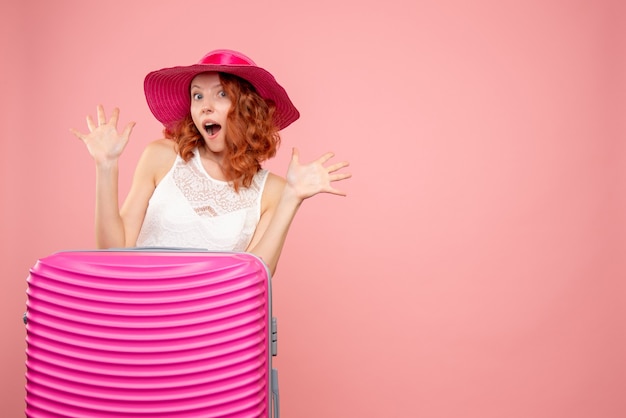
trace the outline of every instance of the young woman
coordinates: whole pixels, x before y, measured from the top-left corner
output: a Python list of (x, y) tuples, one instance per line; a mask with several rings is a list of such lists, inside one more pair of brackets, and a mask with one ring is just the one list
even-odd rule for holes
[(284, 90), (270, 73), (258, 66), (247, 56), (232, 50), (216, 50), (210, 52), (194, 65), (161, 69), (147, 75), (144, 84), (146, 98), (151, 111), (164, 126), (165, 138), (149, 143), (139, 160), (128, 196), (120, 210), (118, 202), (118, 160), (128, 141), (135, 122), (129, 123), (120, 133), (117, 128), (119, 109), (114, 109), (108, 122), (102, 105), (97, 107), (97, 121), (87, 116), (88, 133), (71, 131), (85, 143), (96, 164), (96, 241), (99, 248), (142, 246), (203, 248), (213, 250), (250, 252), (262, 258), (273, 275), (291, 223), (302, 201), (319, 193), (346, 195), (332, 186), (333, 182), (349, 178), (349, 173), (339, 172), (349, 164), (342, 162), (325, 165), (334, 155), (329, 152), (310, 164), (300, 164), (298, 152), (294, 147), (285, 179), (262, 168), (262, 162), (274, 156), (280, 143), (279, 131), (298, 119), (299, 113)]

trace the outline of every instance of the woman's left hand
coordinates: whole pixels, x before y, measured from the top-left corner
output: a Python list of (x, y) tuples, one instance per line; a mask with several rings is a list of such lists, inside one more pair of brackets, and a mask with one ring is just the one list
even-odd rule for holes
[(292, 152), (292, 158), (288, 168), (286, 178), (288, 187), (292, 189), (300, 200), (306, 199), (320, 193), (328, 193), (345, 197), (346, 193), (337, 189), (332, 186), (333, 182), (351, 178), (351, 173), (336, 173), (349, 165), (348, 161), (344, 161), (326, 166), (324, 164), (334, 157), (334, 153), (328, 152), (316, 160), (308, 164), (300, 164), (298, 151), (295, 147)]

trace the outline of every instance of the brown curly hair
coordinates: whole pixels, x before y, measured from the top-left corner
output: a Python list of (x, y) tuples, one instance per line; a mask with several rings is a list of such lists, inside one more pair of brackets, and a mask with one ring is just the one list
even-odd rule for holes
[[(227, 117), (226, 142), (225, 156), (221, 168), (227, 180), (231, 182), (236, 192), (241, 187), (249, 187), (254, 176), (261, 167), (262, 162), (275, 156), (280, 143), (280, 137), (274, 121), (275, 107), (273, 101), (263, 99), (249, 82), (239, 77), (225, 73), (218, 73), (223, 87), (227, 95), (232, 100), (232, 105)], [(172, 139), (177, 143), (180, 157), (189, 162), (195, 148), (203, 146), (205, 142), (193, 121), (189, 113), (185, 118), (170, 128), (165, 128), (163, 132), (166, 138)]]

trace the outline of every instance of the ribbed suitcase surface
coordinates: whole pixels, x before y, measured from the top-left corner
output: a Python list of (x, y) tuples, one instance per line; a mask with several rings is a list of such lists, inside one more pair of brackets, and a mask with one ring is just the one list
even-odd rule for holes
[(271, 291), (266, 266), (251, 254), (168, 251), (88, 251), (84, 252), (60, 252), (39, 260), (28, 276), (27, 307), (26, 416), (31, 417), (152, 417), (156, 418), (267, 417), (271, 414), (271, 374), (272, 344)]

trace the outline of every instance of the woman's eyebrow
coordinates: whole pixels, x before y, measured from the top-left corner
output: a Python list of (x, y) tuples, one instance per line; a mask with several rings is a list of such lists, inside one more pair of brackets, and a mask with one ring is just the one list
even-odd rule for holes
[[(218, 83), (208, 88), (210, 89), (223, 88), (222, 84), (220, 83)], [(202, 89), (202, 87), (198, 85), (191, 85), (190, 88), (191, 89), (195, 88)]]

